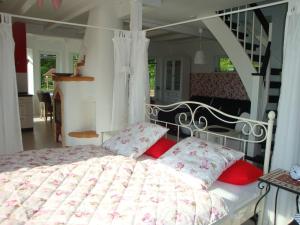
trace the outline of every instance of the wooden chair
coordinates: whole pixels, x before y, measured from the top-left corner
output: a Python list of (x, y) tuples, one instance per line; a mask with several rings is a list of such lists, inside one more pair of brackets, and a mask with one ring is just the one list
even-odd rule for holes
[(53, 107), (51, 97), (49, 92), (44, 92), (38, 91), (37, 94), (40, 104), (40, 117), (45, 119), (46, 122), (48, 118), (49, 115), (52, 122), (53, 117)]

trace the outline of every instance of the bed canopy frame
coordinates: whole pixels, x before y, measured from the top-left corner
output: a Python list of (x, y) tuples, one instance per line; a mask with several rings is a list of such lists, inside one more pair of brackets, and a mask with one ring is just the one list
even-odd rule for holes
[[(213, 18), (229, 15), (248, 11), (265, 8), (269, 7), (288, 3), (288, 0), (283, 0), (275, 2), (264, 4), (243, 9), (233, 10), (233, 11), (215, 14), (209, 16), (201, 17), (196, 18), (169, 24), (145, 29), (143, 31), (147, 32), (160, 29), (191, 23)], [(34, 17), (20, 15), (1, 12), (0, 13), (1, 14), (8, 14), (12, 17), (21, 19), (37, 21), (65, 25), (81, 27), (88, 28), (96, 29), (100, 29), (110, 31), (129, 31), (127, 30), (122, 30), (110, 27), (98, 26), (83, 24), (78, 23), (74, 23), (63, 21), (47, 19)]]

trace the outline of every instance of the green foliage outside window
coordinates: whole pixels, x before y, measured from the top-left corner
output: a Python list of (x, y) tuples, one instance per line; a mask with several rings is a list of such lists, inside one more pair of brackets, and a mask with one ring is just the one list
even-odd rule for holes
[[(74, 70), (76, 65), (78, 63), (80, 55), (79, 57), (79, 53), (73, 53), (72, 56), (72, 65)], [(72, 71), (75, 72), (75, 71), (76, 70)]]
[(150, 92), (150, 97), (154, 97), (155, 95), (155, 86), (156, 68), (157, 64), (155, 59), (150, 59), (148, 62), (149, 72), (149, 76)]
[(45, 76), (46, 73), (51, 69), (56, 68), (56, 55), (46, 54), (41, 54), (40, 57), (40, 63), (41, 81), (41, 90), (44, 91), (53, 91), (54, 89), (54, 81), (53, 81), (51, 76)]
[(231, 61), (228, 57), (221, 57), (219, 60), (219, 71), (222, 72), (231, 72), (235, 71), (235, 68)]

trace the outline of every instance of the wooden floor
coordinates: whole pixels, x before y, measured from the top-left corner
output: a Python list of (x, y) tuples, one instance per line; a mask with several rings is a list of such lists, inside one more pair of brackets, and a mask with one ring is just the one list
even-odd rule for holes
[(35, 118), (34, 121), (34, 127), (33, 131), (23, 131), (22, 134), (24, 150), (40, 149), (47, 148), (55, 148), (63, 146), (59, 143), (56, 143), (54, 135), (54, 132), (52, 122), (39, 119), (40, 118)]

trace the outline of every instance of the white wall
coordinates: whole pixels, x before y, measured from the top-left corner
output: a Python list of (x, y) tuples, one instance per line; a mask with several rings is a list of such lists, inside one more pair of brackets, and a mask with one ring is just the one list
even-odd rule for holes
[[(40, 72), (40, 54), (43, 52), (55, 53), (57, 56), (57, 69), (56, 67), (57, 72), (73, 72), (73, 67), (71, 63), (71, 53), (79, 53), (82, 45), (82, 40), (78, 39), (58, 38), (57, 37), (43, 36), (28, 34), (27, 37), (27, 48), (31, 49), (32, 53), (34, 76), (34, 93), (36, 94), (37, 91), (40, 90), (41, 85)], [(39, 116), (39, 108), (38, 99), (34, 96), (34, 115), (35, 117)]]
[[(162, 89), (164, 78), (164, 70), (165, 60), (169, 58), (185, 58), (190, 64), (190, 69), (191, 73), (214, 72), (217, 70), (217, 59), (221, 56), (226, 56), (226, 54), (220, 45), (215, 40), (211, 40), (203, 39), (201, 48), (204, 52), (206, 60), (206, 64), (202, 65), (194, 65), (194, 56), (196, 52), (200, 47), (200, 41), (199, 37), (194, 39), (190, 39), (178, 41), (168, 41), (154, 42), (150, 42), (149, 51), (149, 58), (155, 58), (157, 62), (157, 67), (156, 86), (160, 87), (159, 90), (156, 90), (156, 100), (161, 101), (163, 96)], [(189, 87), (185, 87), (185, 89), (189, 90)], [(189, 74), (183, 75), (189, 77)]]
[(226, 56), (226, 54), (222, 47), (218, 43), (217, 41), (213, 40), (202, 40), (202, 47), (201, 47), (204, 52), (206, 60), (206, 65), (194, 65), (193, 61), (196, 51), (200, 49), (200, 39), (194, 38), (196, 39), (190, 39), (182, 41), (172, 41), (154, 42), (150, 42), (149, 53), (149, 58), (155, 58), (157, 59), (162, 58), (166, 58), (176, 56), (180, 56), (189, 58), (191, 62), (191, 73), (210, 72), (216, 72), (217, 58), (220, 56)]

